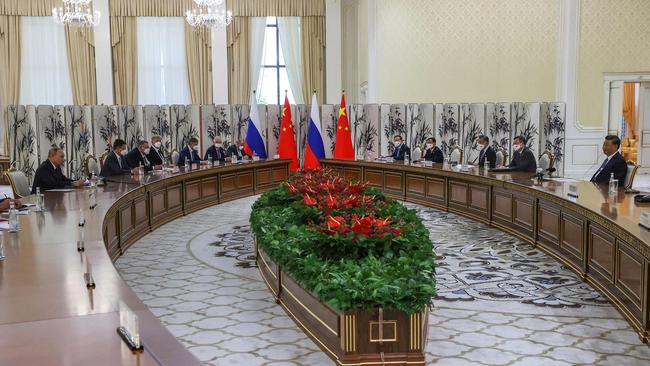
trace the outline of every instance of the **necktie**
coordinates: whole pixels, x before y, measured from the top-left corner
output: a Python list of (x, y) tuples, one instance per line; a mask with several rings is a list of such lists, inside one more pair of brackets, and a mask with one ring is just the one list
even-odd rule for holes
[(144, 166), (149, 166), (150, 164), (150, 163), (146, 157), (147, 156), (143, 155)]
[(596, 177), (602, 170), (607, 164), (609, 160), (609, 158), (606, 158), (603, 163), (592, 177), (591, 181), (592, 180), (593, 181)]
[(120, 167), (121, 169), (122, 167), (121, 159), (120, 157), (116, 155), (118, 162), (118, 163)]

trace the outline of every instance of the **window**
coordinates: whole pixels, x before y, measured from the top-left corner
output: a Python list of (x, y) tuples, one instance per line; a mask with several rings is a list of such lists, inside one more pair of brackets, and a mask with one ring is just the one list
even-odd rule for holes
[(186, 59), (184, 29), (184, 18), (178, 17), (137, 17), (137, 76), (138, 104), (191, 104), (189, 89), (188, 73)]
[(284, 103), (284, 91), (287, 90), (287, 95), (290, 103), (295, 103), (295, 99), (290, 86), (280, 40), (280, 36), (277, 17), (267, 17), (264, 38), (264, 43), (260, 73), (258, 81), (257, 94), (258, 102), (262, 104), (280, 104)]
[(55, 23), (51, 17), (33, 17), (23, 16), (21, 20), (21, 59), (19, 104), (69, 105), (73, 104), (73, 100), (66, 45), (64, 26)]

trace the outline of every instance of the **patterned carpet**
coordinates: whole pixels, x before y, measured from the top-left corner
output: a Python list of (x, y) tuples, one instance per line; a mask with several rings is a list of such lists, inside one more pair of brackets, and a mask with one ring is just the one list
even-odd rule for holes
[[(437, 273), (439, 295), (434, 301), (435, 308), (430, 317), (426, 356), (429, 365), (646, 365), (650, 363), (650, 348), (640, 342), (625, 320), (599, 294), (556, 261), (518, 239), (482, 224), (451, 214), (410, 204), (425, 221), (439, 257)], [(248, 217), (255, 197), (238, 200), (203, 210), (165, 225), (138, 241), (116, 264), (125, 280), (177, 338), (207, 365), (329, 365), (333, 364), (276, 305), (261, 279), (254, 262)]]

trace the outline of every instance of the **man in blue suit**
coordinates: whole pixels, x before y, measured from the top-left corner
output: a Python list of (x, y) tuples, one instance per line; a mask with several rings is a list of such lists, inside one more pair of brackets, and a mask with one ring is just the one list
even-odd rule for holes
[(410, 156), (410, 148), (404, 144), (403, 139), (401, 135), (396, 135), (394, 138), (394, 150), (392, 156), (395, 161), (401, 161), (405, 160), (405, 156), (408, 155)]
[(188, 145), (182, 150), (181, 150), (177, 164), (177, 165), (182, 166), (185, 164), (187, 158), (191, 164), (201, 164), (202, 161), (199, 154), (199, 145), (198, 147), (199, 142), (197, 138), (190, 138)]
[(614, 179), (618, 179), (619, 186), (623, 186), (627, 173), (627, 165), (624, 159), (621, 155), (619, 151), (621, 141), (617, 135), (607, 135), (605, 138), (602, 148), (603, 153), (607, 156), (605, 160), (600, 167), (591, 178), (591, 182), (598, 183), (609, 183), (611, 173), (614, 173)]

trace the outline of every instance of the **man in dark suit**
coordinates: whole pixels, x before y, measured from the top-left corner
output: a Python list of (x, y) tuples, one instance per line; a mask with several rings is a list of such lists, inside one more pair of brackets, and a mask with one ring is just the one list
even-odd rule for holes
[(406, 155), (410, 155), (410, 148), (404, 144), (403, 139), (401, 135), (397, 135), (395, 136), (394, 137), (394, 150), (392, 154), (393, 159), (396, 161), (404, 161)]
[(624, 159), (619, 152), (620, 144), (621, 142), (618, 136), (614, 135), (607, 135), (601, 149), (606, 156), (606, 158), (600, 167), (591, 178), (591, 182), (600, 183), (608, 183), (610, 179), (611, 173), (614, 173), (614, 179), (618, 179), (619, 186), (623, 186), (627, 172), (627, 165)]
[(526, 147), (526, 139), (522, 136), (516, 136), (513, 140), (513, 156), (508, 168), (513, 171), (520, 171), (531, 172), (535, 173), (537, 166), (535, 157), (531, 150)]
[(113, 151), (107, 155), (104, 161), (100, 174), (100, 176), (105, 177), (127, 174), (131, 173), (131, 169), (126, 160), (125, 155), (126, 157), (127, 146), (125, 141), (120, 139), (116, 139), (113, 143)]
[(151, 140), (152, 144), (150, 150), (146, 156), (150, 163), (156, 166), (163, 164), (163, 159), (165, 155), (162, 149), (162, 137), (159, 135), (154, 135)]
[(226, 151), (226, 157), (230, 158), (234, 155), (238, 157), (236, 158), (239, 160), (246, 157), (247, 155), (244, 150), (244, 142), (245, 141), (241, 140), (236, 144), (234, 144), (230, 145)]
[(202, 161), (199, 154), (199, 148), (198, 144), (199, 142), (197, 138), (190, 138), (188, 144), (181, 150), (177, 164), (179, 166), (183, 166), (186, 160), (189, 160), (191, 164), (200, 164)]
[(226, 151), (224, 150), (221, 137), (217, 136), (213, 140), (213, 145), (207, 149), (205, 155), (204, 160), (208, 160), (211, 156), (213, 161), (224, 161), (226, 157)]
[(486, 158), (491, 169), (496, 168), (496, 153), (489, 143), (489, 138), (485, 135), (480, 135), (478, 138), (478, 144), (481, 148), (479, 156), (478, 165), (483, 168)]
[(424, 160), (429, 161), (436, 163), (443, 163), (444, 159), (441, 149), (436, 146), (436, 139), (433, 137), (431, 137), (426, 140), (424, 156)]
[(63, 173), (61, 168), (64, 164), (65, 160), (65, 153), (60, 147), (52, 147), (48, 153), (48, 159), (43, 162), (36, 171), (35, 174), (31, 194), (36, 193), (36, 188), (39, 187), (42, 192), (47, 190), (68, 188), (73, 187), (77, 187), (83, 185), (84, 180), (82, 179), (75, 181), (66, 177)]
[(150, 152), (149, 142), (142, 140), (137, 143), (137, 147), (132, 150), (126, 155), (126, 160), (129, 166), (133, 169), (137, 168), (142, 165), (144, 172), (147, 172), (156, 169), (161, 169), (162, 165), (153, 165), (146, 157)]

